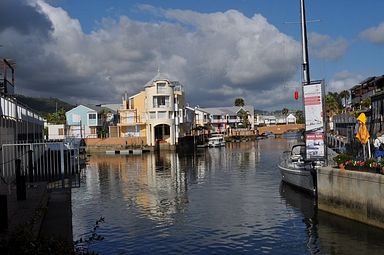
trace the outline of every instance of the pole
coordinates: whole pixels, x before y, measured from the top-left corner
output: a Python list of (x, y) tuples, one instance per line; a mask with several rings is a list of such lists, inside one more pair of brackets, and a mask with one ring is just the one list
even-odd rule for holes
[(306, 22), (305, 9), (305, 5), (304, 0), (301, 0), (301, 12), (300, 10), (301, 16), (301, 25), (302, 49), (303, 65), (302, 63), (303, 71), (303, 79), (304, 85), (306, 85), (310, 83), (310, 79), (309, 62), (308, 54), (307, 37)]

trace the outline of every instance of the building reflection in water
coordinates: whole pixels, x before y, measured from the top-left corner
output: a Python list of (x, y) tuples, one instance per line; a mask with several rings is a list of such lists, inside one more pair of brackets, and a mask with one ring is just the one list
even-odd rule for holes
[(151, 153), (140, 155), (106, 155), (96, 154), (91, 156), (88, 163), (86, 173), (87, 191), (84, 195), (91, 199), (113, 199), (122, 195), (127, 207), (136, 207), (145, 217), (165, 222), (172, 222), (173, 215), (185, 209), (188, 203), (188, 185), (203, 183), (216, 171), (231, 171), (233, 164), (238, 169), (248, 169), (250, 164), (254, 164), (261, 160), (257, 142), (253, 143), (230, 143), (224, 148), (199, 149), (195, 153), (186, 155), (170, 152)]
[[(151, 153), (138, 156), (126, 155), (94, 155), (90, 158), (86, 174), (87, 182), (93, 184), (88, 186), (89, 194), (103, 196), (112, 199), (116, 196), (122, 196), (128, 207), (132, 206), (136, 208), (146, 217), (155, 220), (168, 221), (172, 221), (173, 215), (177, 212), (184, 209), (188, 201), (186, 189), (187, 187), (185, 172), (180, 170), (177, 154), (173, 153)], [(99, 181), (89, 182), (96, 179)], [(97, 197), (92, 198), (97, 200)]]

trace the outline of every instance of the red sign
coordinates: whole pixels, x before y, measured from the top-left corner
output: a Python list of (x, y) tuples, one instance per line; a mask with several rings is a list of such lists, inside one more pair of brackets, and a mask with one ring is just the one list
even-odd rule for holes
[(297, 90), (294, 92), (294, 99), (297, 100), (298, 100), (299, 96), (299, 94)]

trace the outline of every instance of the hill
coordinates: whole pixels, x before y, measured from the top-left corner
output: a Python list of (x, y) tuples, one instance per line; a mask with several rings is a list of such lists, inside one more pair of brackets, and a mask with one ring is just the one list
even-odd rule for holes
[(71, 109), (75, 106), (56, 98), (41, 98), (29, 97), (22, 95), (14, 95), (15, 98), (22, 104), (35, 111), (43, 116), (44, 116), (48, 113), (53, 113), (62, 108), (66, 111), (70, 110)]

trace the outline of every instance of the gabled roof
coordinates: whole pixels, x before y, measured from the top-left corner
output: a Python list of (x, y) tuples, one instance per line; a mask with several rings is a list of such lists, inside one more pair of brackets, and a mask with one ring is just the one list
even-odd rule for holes
[(198, 108), (212, 115), (237, 115), (238, 112), (242, 109), (250, 113), (251, 114), (253, 114), (254, 108), (254, 107), (249, 105), (248, 106), (238, 107), (240, 106), (224, 107), (205, 108)]
[(92, 105), (88, 105), (80, 104), (68, 111), (66, 112), (71, 112), (75, 110), (76, 108), (83, 107), (87, 108), (92, 111), (96, 111), (98, 113), (102, 111), (102, 108), (97, 106)]

